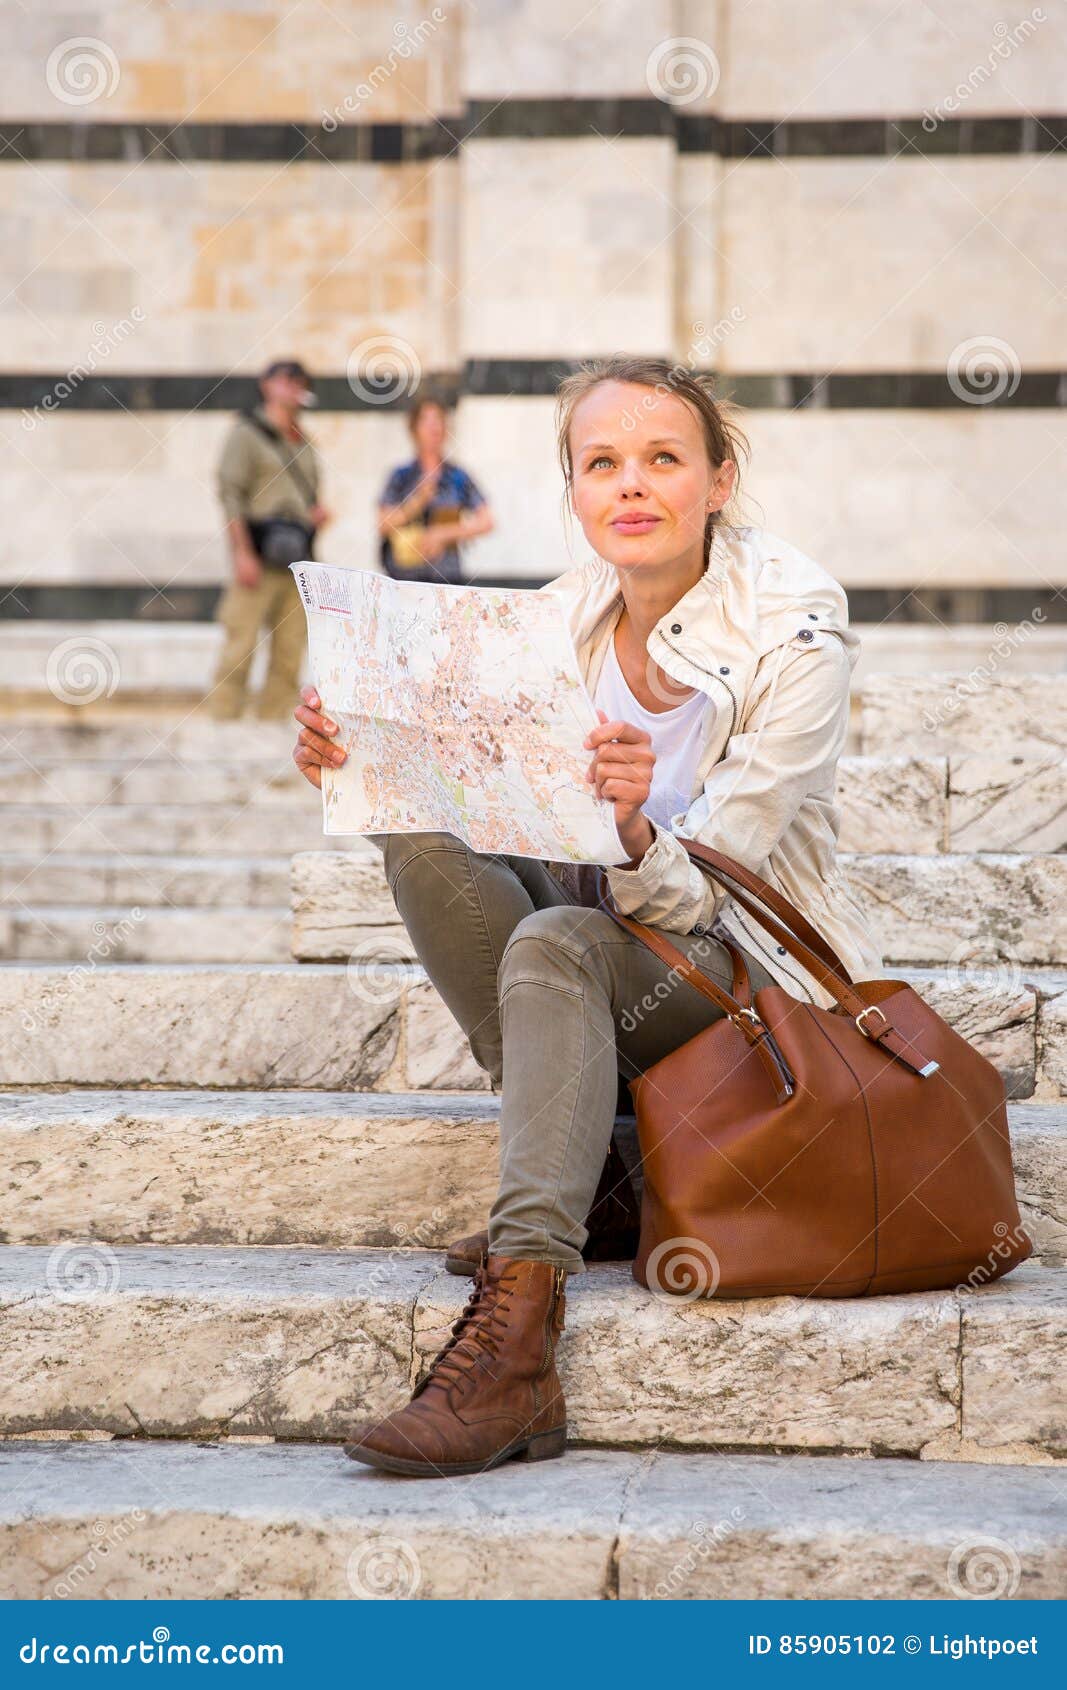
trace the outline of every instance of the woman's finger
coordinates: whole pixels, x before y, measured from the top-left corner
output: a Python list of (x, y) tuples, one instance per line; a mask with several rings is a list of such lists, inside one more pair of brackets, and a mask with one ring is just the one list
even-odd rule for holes
[(628, 744), (642, 744), (651, 745), (651, 738), (649, 734), (633, 725), (622, 721), (606, 721), (589, 731), (584, 742), (584, 748), (595, 748), (614, 739)]
[(298, 744), (313, 751), (321, 762), (329, 761), (330, 765), (339, 765), (346, 759), (346, 752), (332, 741), (314, 733), (309, 728), (302, 728), (298, 736)]
[(334, 723), (332, 719), (306, 706), (299, 706), (293, 711), (294, 719), (320, 734), (333, 737), (339, 730), (338, 724)]
[(293, 759), (300, 771), (311, 784), (321, 790), (321, 767), (319, 763), (312, 761), (306, 749), (298, 744), (293, 753)]

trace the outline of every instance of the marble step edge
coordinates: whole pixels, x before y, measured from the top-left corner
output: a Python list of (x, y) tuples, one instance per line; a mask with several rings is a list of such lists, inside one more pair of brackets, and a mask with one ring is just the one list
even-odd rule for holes
[(0, 1441), (0, 1548), (8, 1596), (21, 1600), (102, 1599), (547, 1599), (588, 1600), (944, 1598), (1056, 1599), (1067, 1580), (1067, 1532), (1060, 1504), (1061, 1476), (1049, 1470), (841, 1457), (603, 1451), (570, 1446), (564, 1457), (535, 1467), (512, 1461), (470, 1482), (404, 1483), (349, 1462), (338, 1447), (298, 1444), (199, 1444), (139, 1439), (84, 1442)]
[[(857, 1299), (685, 1300), (654, 1295), (635, 1283), (626, 1265), (601, 1265), (570, 1277), (559, 1364), (573, 1437), (593, 1445), (846, 1451), (1020, 1464), (1060, 1461), (1067, 1453), (1067, 1426), (1060, 1382), (1067, 1323), (1067, 1270), (1030, 1263), (1001, 1280), (974, 1288)], [(5, 1387), (0, 1399), (0, 1431), (9, 1434), (94, 1430), (134, 1435), (197, 1437), (236, 1433), (341, 1440), (363, 1419), (396, 1408), (448, 1334), (469, 1293), (470, 1283), (440, 1272), (440, 1258), (423, 1252), (82, 1246), (0, 1248), (0, 1298), (6, 1343)]]

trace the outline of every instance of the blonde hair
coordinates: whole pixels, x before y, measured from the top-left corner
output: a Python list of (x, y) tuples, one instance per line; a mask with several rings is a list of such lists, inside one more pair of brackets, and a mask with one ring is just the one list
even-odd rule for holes
[(570, 432), (577, 403), (604, 382), (618, 382), (647, 387), (663, 394), (675, 394), (689, 403), (699, 418), (709, 461), (716, 470), (729, 458), (737, 464), (737, 475), (727, 503), (721, 510), (707, 512), (704, 535), (704, 562), (706, 568), (716, 525), (734, 521), (739, 512), (741, 458), (747, 463), (751, 455), (749, 443), (737, 421), (737, 407), (715, 395), (711, 377), (659, 359), (638, 356), (618, 355), (584, 362), (562, 381), (557, 391), (556, 419), (558, 455), (564, 481), (564, 510), (573, 491), (574, 470), (570, 444)]

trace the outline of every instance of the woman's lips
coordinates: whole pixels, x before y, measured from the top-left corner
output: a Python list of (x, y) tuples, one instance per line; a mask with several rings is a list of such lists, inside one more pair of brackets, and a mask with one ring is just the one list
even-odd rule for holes
[(612, 524), (613, 528), (620, 533), (629, 534), (642, 534), (647, 532), (658, 523), (660, 519), (655, 517), (644, 517), (636, 520), (631, 519), (627, 520), (617, 519)]

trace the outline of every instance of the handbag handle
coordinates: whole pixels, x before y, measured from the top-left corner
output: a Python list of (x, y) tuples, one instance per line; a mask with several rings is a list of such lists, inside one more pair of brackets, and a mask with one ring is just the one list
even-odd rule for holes
[[(870, 1042), (877, 1043), (920, 1076), (935, 1071), (894, 1026), (882, 1006), (870, 1006), (858, 995), (848, 972), (829, 946), (794, 906), (758, 876), (731, 857), (676, 834), (690, 858), (707, 867), (713, 879), (719, 881), (824, 988)], [(604, 869), (598, 865), (596, 873), (597, 903), (616, 923), (631, 932), (671, 968), (719, 1006), (739, 1026), (746, 1011), (691, 964), (686, 956), (661, 934), (615, 909)], [(784, 925), (753, 905), (755, 898), (777, 911), (790, 925)], [(879, 1017), (882, 1025), (873, 1030), (864, 1018), (871, 1012)], [(809, 936), (817, 942), (817, 949), (805, 942)]]

